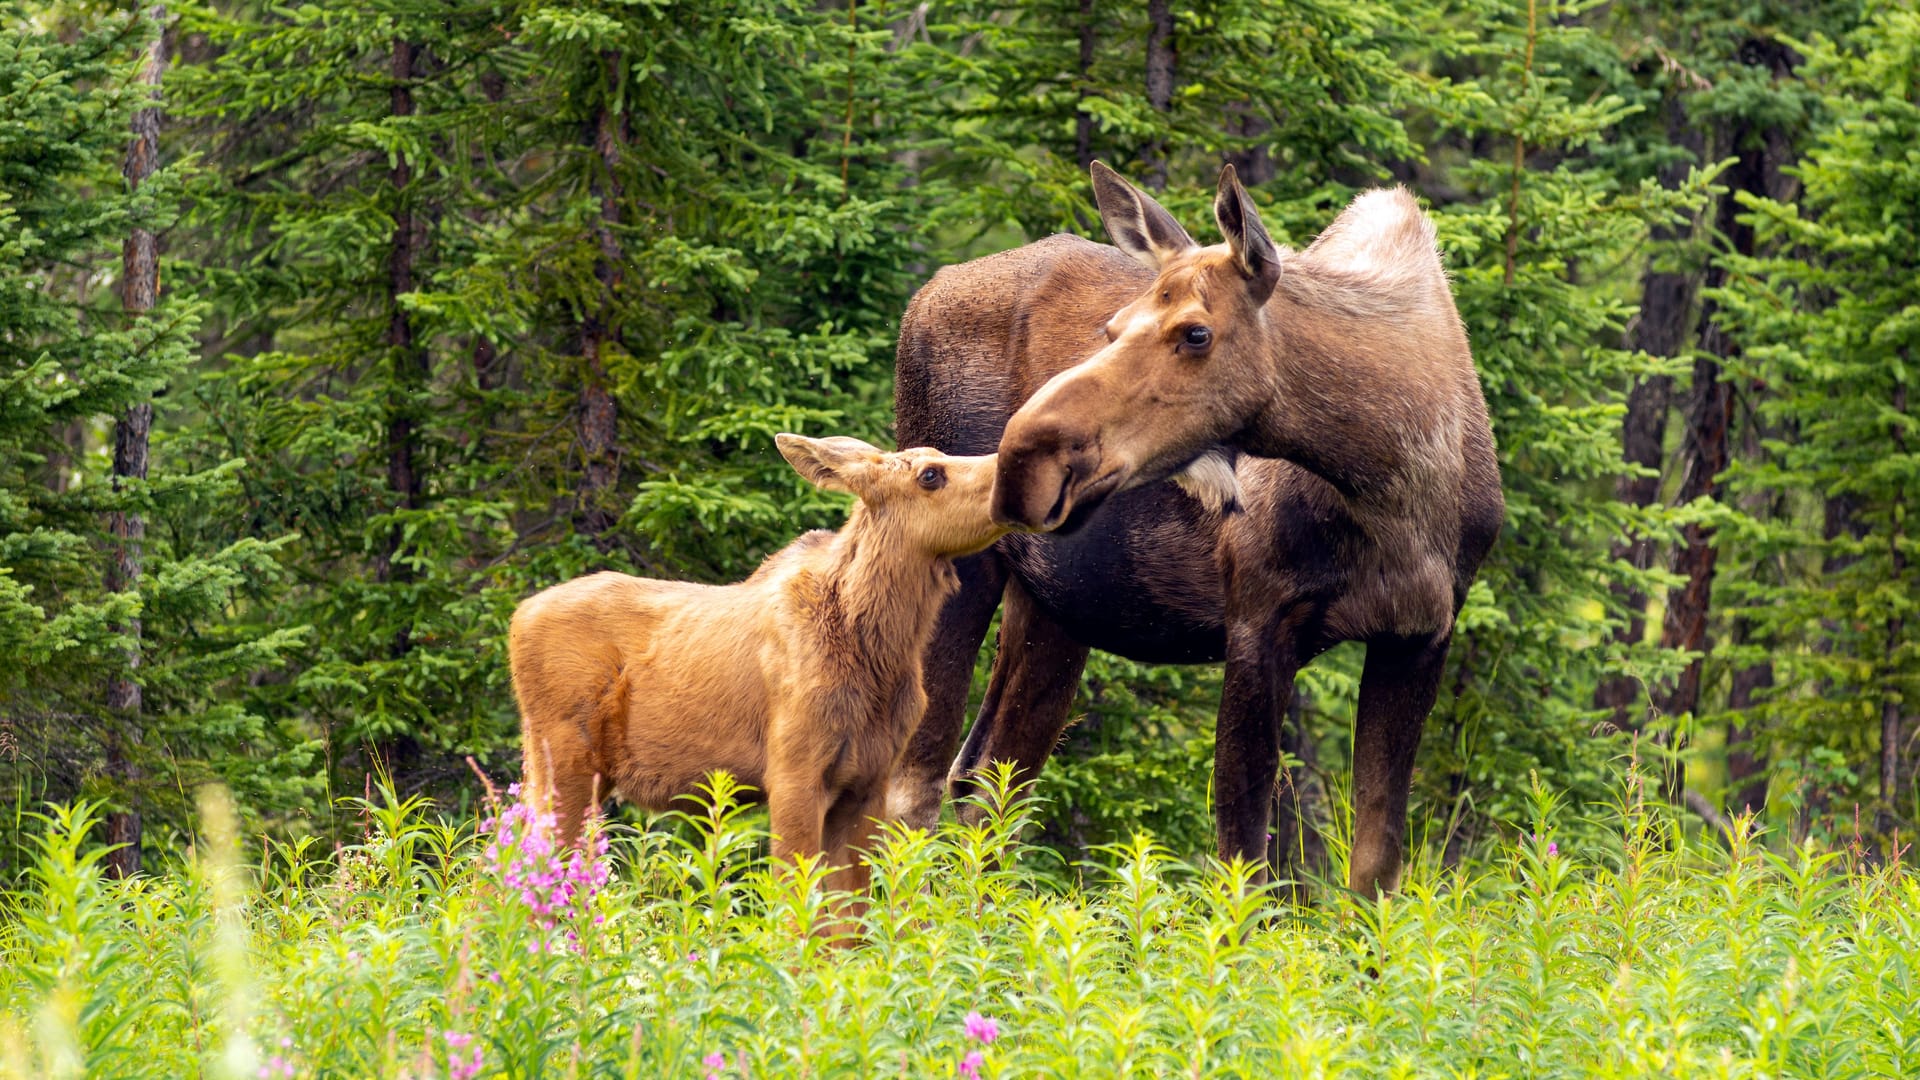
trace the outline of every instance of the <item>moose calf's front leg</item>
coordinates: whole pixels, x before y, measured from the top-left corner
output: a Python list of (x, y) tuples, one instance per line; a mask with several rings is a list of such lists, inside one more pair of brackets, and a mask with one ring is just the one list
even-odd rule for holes
[(867, 860), (881, 837), (882, 827), (881, 817), (887, 805), (885, 784), (877, 790), (863, 794), (845, 793), (826, 813), (823, 841), (830, 871), (825, 882), (828, 891), (847, 894), (835, 899), (837, 920), (823, 929), (828, 935), (843, 944), (850, 944), (860, 932), (858, 921), (867, 908), (866, 894), (871, 884), (871, 869)]
[(793, 866), (797, 855), (820, 855), (823, 850), (823, 825), (827, 802), (817, 783), (803, 783), (774, 786), (769, 796), (769, 820), (773, 835), (771, 847), (774, 860), (789, 869)]
[(1401, 876), (1410, 785), (1416, 751), (1424, 723), (1435, 702), (1450, 640), (1445, 638), (1389, 638), (1369, 640), (1360, 688), (1353, 755), (1354, 793), (1354, 827), (1348, 888), (1366, 898), (1397, 889)]

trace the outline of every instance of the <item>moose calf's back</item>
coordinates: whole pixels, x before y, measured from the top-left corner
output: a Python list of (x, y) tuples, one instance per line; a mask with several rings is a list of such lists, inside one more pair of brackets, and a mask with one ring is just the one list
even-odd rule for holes
[(707, 771), (719, 768), (758, 788), (763, 782), (769, 648), (769, 606), (777, 602), (777, 587), (766, 588), (769, 566), (740, 586), (707, 586), (602, 572), (554, 586), (523, 603), (512, 618), (510, 638), (514, 685), (523, 712), (523, 738), (529, 766), (549, 755), (574, 758), (561, 766), (596, 773), (632, 802), (658, 810), (696, 787)]

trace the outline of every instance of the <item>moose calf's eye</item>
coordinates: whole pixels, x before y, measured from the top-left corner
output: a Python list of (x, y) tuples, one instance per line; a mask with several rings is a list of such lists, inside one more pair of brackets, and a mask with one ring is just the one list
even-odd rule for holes
[(1211, 330), (1204, 326), (1192, 326), (1187, 329), (1184, 335), (1184, 344), (1192, 350), (1204, 350), (1211, 345)]
[(917, 475), (917, 482), (925, 489), (930, 491), (939, 489), (945, 482), (944, 471), (937, 466), (930, 466), (925, 468)]

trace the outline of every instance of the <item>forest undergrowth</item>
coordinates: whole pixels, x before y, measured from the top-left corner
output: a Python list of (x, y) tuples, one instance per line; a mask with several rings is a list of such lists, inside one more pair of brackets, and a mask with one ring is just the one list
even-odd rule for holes
[(38, 858), (0, 925), (0, 1076), (734, 1077), (738, 1076), (1869, 1077), (1920, 1073), (1920, 881), (1906, 865), (1847, 850), (1781, 849), (1738, 822), (1733, 837), (1691, 834), (1626, 783), (1617, 804), (1575, 811), (1535, 784), (1531, 814), (1489, 858), (1451, 871), (1417, 858), (1398, 896), (1362, 902), (1320, 883), (1297, 905), (1251, 885), (1247, 867), (1182, 864), (1146, 836), (1094, 852), (1077, 867), (1028, 842), (1035, 805), (997, 787), (978, 823), (888, 834), (874, 860), (875, 891), (856, 942), (838, 945), (803, 932), (835, 911), (818, 866), (782, 873), (767, 861), (763, 817), (718, 776), (700, 808), (640, 827), (608, 826), (583, 854), (555, 852), (529, 814), (509, 806), (481, 820), (447, 820), (419, 800), (354, 800), (364, 837), (335, 850), (242, 837), (224, 792), (202, 792), (198, 836), (175, 865), (123, 883), (105, 879), (90, 805), (51, 808), (36, 834)]

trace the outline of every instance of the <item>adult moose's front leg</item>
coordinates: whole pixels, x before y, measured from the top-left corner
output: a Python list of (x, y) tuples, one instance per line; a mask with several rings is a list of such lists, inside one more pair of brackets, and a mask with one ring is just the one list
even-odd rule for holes
[(925, 710), (888, 783), (887, 817), (913, 827), (931, 830), (938, 822), (941, 803), (960, 738), (975, 663), (1008, 576), (1001, 555), (991, 550), (955, 562), (961, 588), (944, 605), (924, 660), (923, 684), (927, 699)]
[(1398, 888), (1402, 867), (1411, 777), (1419, 739), (1426, 719), (1435, 702), (1449, 644), (1449, 637), (1390, 638), (1370, 639), (1360, 687), (1353, 756), (1354, 798), (1354, 827), (1348, 888), (1358, 895), (1369, 897)]
[(1238, 858), (1263, 864), (1256, 880), (1264, 882), (1268, 877), (1265, 861), (1278, 766), (1282, 725), (1293, 693), (1293, 680), (1299, 666), (1298, 651), (1291, 635), (1283, 630), (1284, 620), (1239, 621), (1229, 618), (1226, 665), (1217, 727), (1213, 787), (1218, 853), (1223, 860)]
[[(1039, 609), (1031, 595), (1016, 578), (1006, 583), (999, 644), (988, 689), (970, 734), (952, 768), (951, 785), (956, 804), (975, 792), (978, 774), (995, 762), (1012, 762), (1017, 768), (1016, 783), (1036, 778), (1067, 725), (1073, 701), (1090, 649), (1071, 638), (1063, 627)], [(963, 820), (979, 811), (961, 806)]]

